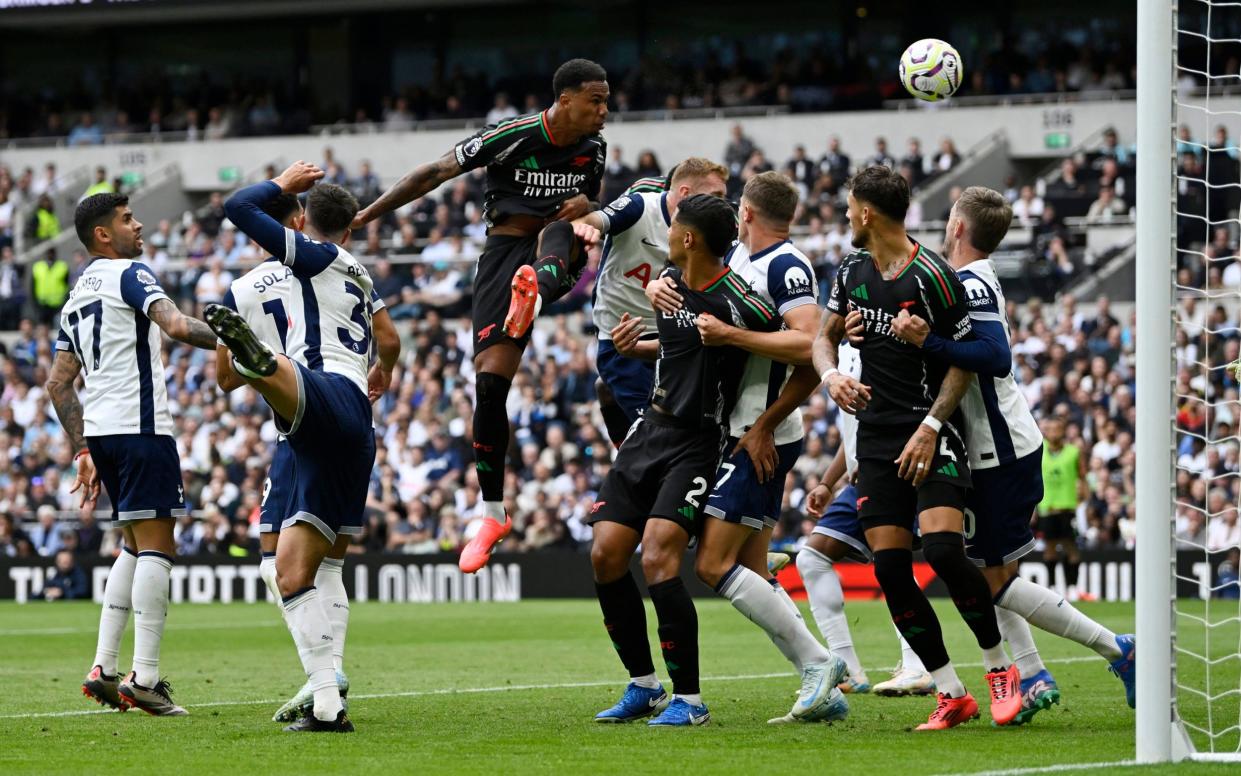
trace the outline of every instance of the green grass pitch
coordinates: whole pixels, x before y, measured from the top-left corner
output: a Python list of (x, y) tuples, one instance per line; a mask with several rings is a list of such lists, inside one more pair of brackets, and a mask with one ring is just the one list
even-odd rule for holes
[[(932, 700), (853, 696), (851, 718), (835, 725), (768, 726), (766, 720), (789, 710), (798, 681), (764, 635), (721, 600), (700, 600), (703, 692), (714, 718), (707, 728), (669, 730), (592, 724), (593, 713), (611, 704), (623, 687), (625, 676), (607, 641), (594, 601), (529, 601), (516, 604), (420, 605), (354, 604), (345, 662), (352, 684), (350, 713), (359, 731), (354, 736), (296, 736), (284, 734), (269, 716), (304, 681), (291, 641), (273, 605), (174, 605), (163, 649), (163, 669), (191, 716), (156, 720), (136, 711), (99, 713), (78, 689), (93, 654), (98, 607), (91, 604), (0, 604), (0, 677), (8, 700), (0, 710), (0, 773), (367, 773), (424, 772), (629, 774), (663, 772), (778, 774), (782, 773), (915, 774), (962, 773), (1130, 760), (1133, 756), (1133, 714), (1124, 703), (1121, 686), (1101, 660), (1073, 644), (1042, 634), (1039, 642), (1064, 694), (1064, 702), (1020, 729), (993, 729), (983, 702), (983, 718), (943, 734), (912, 732), (931, 710)], [(855, 641), (873, 682), (883, 679), (899, 653), (882, 603), (849, 603)], [(936, 604), (963, 678), (976, 696), (985, 693), (977, 648), (949, 604)], [(1083, 609), (1117, 631), (1130, 630), (1133, 620), (1132, 604), (1086, 604)], [(1193, 765), (1129, 769), (1125, 772), (1226, 773), (1231, 766)], [(1216, 730), (1237, 724), (1236, 699), (1212, 706)], [(1237, 663), (1226, 661), (1213, 667), (1213, 685), (1238, 687)], [(1236, 630), (1212, 636), (1215, 644), (1238, 643)], [(1186, 627), (1181, 643), (1204, 636)], [(122, 650), (122, 666), (128, 666), (129, 637)], [(1216, 744), (1236, 748), (1236, 735)]]

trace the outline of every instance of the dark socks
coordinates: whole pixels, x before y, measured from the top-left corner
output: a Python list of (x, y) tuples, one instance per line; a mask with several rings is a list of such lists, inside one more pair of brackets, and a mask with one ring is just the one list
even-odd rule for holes
[(1066, 559), (1065, 563), (1066, 577), (1066, 588), (1075, 587), (1078, 585), (1078, 579), (1080, 567), (1080, 562), (1074, 562)]
[(921, 660), (928, 670), (935, 670), (949, 663), (949, 658), (943, 643), (941, 628), (932, 606), (918, 585), (913, 575), (912, 564), (912, 551), (903, 549), (890, 549), (874, 552), (874, 570), (882, 589), (895, 626)]
[(627, 435), (632, 423), (622, 408), (615, 401), (605, 403), (601, 401), (599, 407), (605, 423), (607, 432), (614, 446), (618, 447)]
[[(1048, 580), (1047, 587), (1054, 589), (1056, 585), (1056, 569), (1059, 562), (1059, 558), (1054, 558), (1052, 559), (1044, 559), (1044, 564), (1048, 573)], [(1070, 580), (1066, 579), (1066, 584), (1071, 584)]]
[(597, 595), (604, 618), (604, 623), (614, 648), (631, 677), (647, 676), (655, 673), (646, 628), (645, 610), (639, 589), (631, 573), (626, 573), (622, 578), (609, 583), (595, 583)]
[(544, 228), (540, 235), (538, 249), (538, 259), (534, 264), (539, 290), (539, 294), (545, 305), (554, 302), (570, 290), (573, 285), (571, 274), (570, 259), (576, 238), (569, 222), (557, 221)]
[(1001, 637), (996, 620), (994, 606), (987, 581), (978, 567), (966, 557), (962, 534), (953, 532), (935, 532), (922, 535), (924, 556), (935, 572), (946, 584), (955, 605), (967, 625), (973, 632), (980, 647), (986, 649), (994, 647), (1000, 642)]
[(473, 420), (473, 446), (477, 476), (483, 501), (502, 501), (504, 496), (504, 468), (509, 437), (509, 426), (506, 403), (511, 381), (497, 374), (480, 371), (476, 378), (476, 399)]
[(674, 693), (680, 695), (698, 694), (700, 690), (697, 613), (692, 600), (681, 579), (677, 577), (648, 587), (656, 611), (659, 623), (658, 631), (661, 649), (673, 686)]

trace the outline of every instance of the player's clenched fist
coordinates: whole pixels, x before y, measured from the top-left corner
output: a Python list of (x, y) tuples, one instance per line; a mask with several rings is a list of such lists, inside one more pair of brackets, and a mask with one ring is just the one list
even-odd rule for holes
[(894, 318), (891, 325), (893, 334), (903, 340), (918, 347), (922, 347), (929, 333), (929, 326), (925, 320), (918, 316), (912, 315), (906, 310), (902, 309), (898, 315)]

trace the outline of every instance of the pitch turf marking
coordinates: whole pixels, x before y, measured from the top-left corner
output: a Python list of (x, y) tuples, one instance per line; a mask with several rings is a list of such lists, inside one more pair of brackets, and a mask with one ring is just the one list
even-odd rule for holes
[(1098, 769), (1127, 767), (1139, 765), (1136, 760), (1125, 760), (1123, 761), (1086, 763), (1072, 764), (1062, 764), (1047, 766), (973, 772), (967, 772), (957, 776), (1021, 776), (1025, 774), (1035, 774)]
[[(284, 622), (277, 620), (269, 622), (261, 622), (257, 621), (247, 622), (220, 623), (216, 624), (204, 623), (169, 624), (165, 625), (165, 631), (233, 629), (244, 629), (260, 627), (284, 627)], [(0, 630), (0, 637), (17, 637), (47, 635), (62, 635), (93, 634), (98, 632), (97, 626), (79, 628), (67, 627), (60, 627), (8, 630)]]
[[(620, 680), (514, 685), (468, 688), (448, 688), (367, 694), (350, 693), (349, 700), (396, 698), (538, 690), (588, 688), (606, 686), (620, 686)], [(67, 711), (10, 714), (0, 715), (0, 719), (18, 719), (47, 718), (112, 713), (111, 709), (84, 709)], [(280, 705), (288, 699), (254, 699), (248, 700), (214, 701), (190, 704), (191, 712), (197, 708), (255, 705)], [(744, 681), (794, 677), (792, 672), (769, 673), (706, 677), (701, 677), (703, 682)], [(1054, 660), (1045, 660), (1046, 663), (1065, 664), (1098, 661), (1102, 658), (1081, 656)], [(982, 668), (984, 663), (956, 663), (956, 668)], [(1009, 773), (1009, 771), (986, 772), (987, 776), (996, 776)], [(873, 667), (867, 671), (881, 672), (888, 669)], [(1016, 771), (1012, 773), (1023, 773), (1028, 771)]]

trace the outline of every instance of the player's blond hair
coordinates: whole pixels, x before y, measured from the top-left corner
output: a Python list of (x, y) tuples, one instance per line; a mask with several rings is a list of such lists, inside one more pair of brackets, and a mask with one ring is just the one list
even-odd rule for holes
[(742, 198), (762, 215), (764, 219), (777, 226), (786, 227), (794, 217), (799, 198), (799, 194), (795, 185), (782, 173), (775, 171), (769, 171), (752, 176), (746, 183), (742, 192)]
[(986, 187), (972, 186), (964, 190), (956, 204), (957, 215), (966, 223), (969, 241), (974, 248), (986, 254), (994, 252), (1009, 230), (1013, 217), (1012, 207), (1000, 192)]
[(702, 157), (690, 157), (677, 165), (669, 182), (669, 187), (673, 188), (689, 180), (698, 180), (714, 174), (726, 183), (730, 175), (728, 169), (723, 165)]

